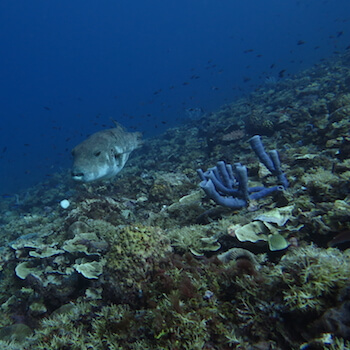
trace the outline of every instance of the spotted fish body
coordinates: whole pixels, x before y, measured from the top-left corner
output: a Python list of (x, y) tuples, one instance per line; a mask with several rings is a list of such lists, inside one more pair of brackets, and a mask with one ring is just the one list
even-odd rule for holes
[(127, 161), (131, 152), (141, 145), (141, 133), (136, 132), (132, 133), (126, 132), (120, 125), (116, 123), (116, 128), (101, 131), (94, 134), (78, 145), (72, 150), (73, 160), (72, 176), (73, 180), (83, 182), (90, 182), (98, 180), (107, 180), (112, 178), (119, 173)]

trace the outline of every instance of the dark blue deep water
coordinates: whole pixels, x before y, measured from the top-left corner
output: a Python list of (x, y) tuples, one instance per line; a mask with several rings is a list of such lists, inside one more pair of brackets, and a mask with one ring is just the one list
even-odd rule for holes
[(70, 149), (90, 134), (112, 125), (110, 118), (117, 120), (129, 130), (142, 131), (147, 138), (156, 135), (171, 127), (186, 121), (188, 108), (201, 108), (206, 112), (214, 111), (221, 105), (247, 95), (257, 87), (269, 81), (284, 79), (344, 50), (350, 45), (350, 0), (219, 0), (154, 0), (150, 1), (104, 0), (100, 1), (78, 0), (43, 1), (1, 0), (0, 5), (0, 75), (1, 89), (0, 100), (0, 193), (14, 193), (38, 182), (55, 172), (68, 169), (71, 162)]

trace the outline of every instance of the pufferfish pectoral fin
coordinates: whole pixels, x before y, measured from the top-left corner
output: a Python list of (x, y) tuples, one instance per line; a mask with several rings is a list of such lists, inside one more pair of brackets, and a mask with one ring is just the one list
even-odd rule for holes
[(114, 157), (117, 163), (117, 166), (120, 167), (123, 165), (123, 153), (119, 154), (115, 154)]
[(122, 168), (125, 164), (128, 159), (129, 155), (129, 153), (127, 152), (119, 152), (115, 150), (113, 150), (113, 155), (112, 155), (115, 160), (116, 164), (116, 165), (118, 168)]

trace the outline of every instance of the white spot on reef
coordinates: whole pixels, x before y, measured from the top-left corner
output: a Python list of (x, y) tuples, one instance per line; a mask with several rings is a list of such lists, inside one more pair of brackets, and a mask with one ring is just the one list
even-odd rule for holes
[(66, 199), (65, 199), (60, 202), (60, 206), (64, 209), (66, 209), (70, 206), (70, 202)]

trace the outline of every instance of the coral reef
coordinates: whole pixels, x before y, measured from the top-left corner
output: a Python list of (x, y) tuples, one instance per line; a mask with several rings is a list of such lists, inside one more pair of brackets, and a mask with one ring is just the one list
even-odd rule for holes
[[(214, 113), (192, 118), (186, 125), (171, 129), (159, 137), (145, 141), (143, 148), (136, 150), (115, 182), (85, 184), (73, 183), (68, 172), (55, 174), (45, 182), (0, 200), (0, 314), (0, 348), (26, 350), (105, 349), (217, 349), (348, 349), (350, 345), (349, 273), (350, 269), (350, 117), (350, 53), (348, 52), (293, 77), (266, 85), (245, 98), (224, 106)], [(275, 196), (265, 196), (231, 209), (215, 204), (197, 186), (196, 168), (207, 169), (214, 166), (219, 158), (226, 164), (250, 164), (246, 174), (252, 186), (270, 188), (276, 184), (275, 175), (285, 188)], [(273, 168), (262, 152), (259, 159), (251, 155), (248, 140), (256, 133), (261, 134), (267, 149), (278, 149), (285, 178), (276, 159)], [(62, 209), (59, 202), (68, 198), (70, 206)], [(288, 177), (289, 187), (284, 181)]]

